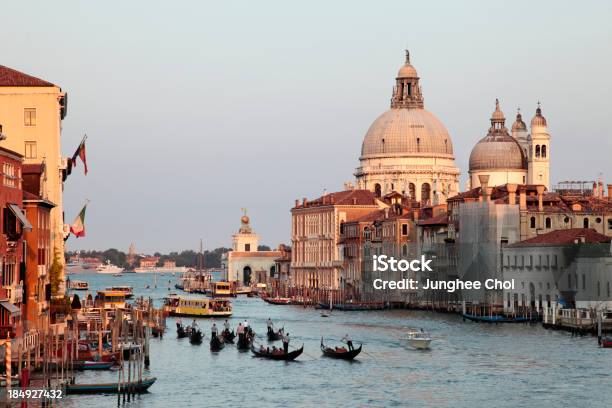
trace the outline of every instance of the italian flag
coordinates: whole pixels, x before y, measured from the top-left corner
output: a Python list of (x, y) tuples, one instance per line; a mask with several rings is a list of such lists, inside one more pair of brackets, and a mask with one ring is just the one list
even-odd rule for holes
[(77, 161), (77, 157), (80, 158), (83, 163), (84, 167), (84, 172), (86, 176), (88, 172), (88, 170), (86, 156), (86, 151), (85, 142), (87, 137), (85, 134), (85, 136), (79, 145), (73, 156), (71, 160), (72, 160), (73, 167), (76, 167)]
[(85, 235), (85, 225), (84, 227), (85, 216), (87, 204), (86, 203), (78, 215), (75, 219), (73, 223), (70, 227), (70, 231), (77, 237), (84, 237)]

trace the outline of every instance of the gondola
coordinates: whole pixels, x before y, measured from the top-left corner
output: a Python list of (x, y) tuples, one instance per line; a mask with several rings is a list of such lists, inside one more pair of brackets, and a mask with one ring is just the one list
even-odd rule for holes
[(211, 351), (219, 351), (223, 349), (225, 345), (225, 344), (222, 338), (218, 336), (215, 336), (211, 338), (210, 343), (210, 347)]
[(324, 356), (337, 359), (349, 360), (353, 360), (362, 350), (362, 345), (355, 349), (351, 350), (341, 351), (337, 351), (330, 347), (326, 347), (323, 342), (323, 339), (321, 339), (321, 350)]
[(242, 351), (248, 351), (250, 347), (251, 348), (253, 340), (253, 337), (248, 334), (246, 334), (242, 337), (238, 336), (237, 347), (238, 349)]
[(259, 350), (254, 346), (252, 344), (251, 349), (252, 353), (257, 357), (265, 358), (273, 360), (279, 360), (290, 361), (295, 360), (298, 356), (302, 354), (304, 346), (303, 345), (298, 349), (291, 351), (288, 353), (284, 353), (274, 354), (270, 352), (264, 352)]
[(284, 332), (284, 329), (282, 328), (275, 332), (273, 331), (268, 331), (267, 333), (267, 337), (268, 341), (274, 341), (281, 340), (283, 336)]
[(222, 332), (221, 336), (223, 337), (223, 341), (226, 343), (234, 343), (235, 335), (234, 331), (231, 331), (231, 332), (227, 329), (226, 329)]
[(144, 378), (138, 381), (133, 381), (129, 383), (105, 383), (83, 384), (71, 384), (69, 383), (65, 385), (66, 394), (103, 394), (125, 392), (128, 390), (135, 393), (145, 393), (152, 384), (156, 381), (155, 377), (151, 378)]
[(177, 328), (177, 338), (184, 338), (189, 336), (189, 334), (187, 330), (185, 330), (184, 326), (180, 323), (176, 322)]
[(190, 335), (190, 343), (193, 344), (201, 344), (202, 342), (203, 336), (202, 331), (196, 328), (192, 328)]

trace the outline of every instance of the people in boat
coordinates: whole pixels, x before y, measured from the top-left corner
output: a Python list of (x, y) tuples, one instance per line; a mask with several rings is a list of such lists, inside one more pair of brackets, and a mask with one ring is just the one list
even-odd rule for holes
[(211, 333), (212, 339), (216, 339), (217, 337), (218, 331), (218, 327), (217, 329), (216, 323), (213, 323), (213, 325), (211, 329)]
[(350, 351), (354, 350), (354, 349), (353, 345), (352, 340), (348, 334), (347, 334), (340, 340), (345, 343), (346, 343)]
[(197, 326), (197, 323), (195, 319), (194, 319), (191, 326), (194, 330)]
[(244, 342), (245, 329), (241, 322), (239, 323), (236, 331), (239, 337), (240, 342)]
[(267, 323), (267, 327), (268, 333), (273, 333), (274, 329), (273, 328), (273, 323), (271, 319), (272, 318), (268, 318)]
[(224, 328), (229, 334), (230, 329), (230, 325), (227, 319), (225, 319), (224, 324)]
[(289, 350), (290, 336), (289, 332), (285, 334), (283, 334), (282, 341), (283, 345), (284, 353), (287, 354)]

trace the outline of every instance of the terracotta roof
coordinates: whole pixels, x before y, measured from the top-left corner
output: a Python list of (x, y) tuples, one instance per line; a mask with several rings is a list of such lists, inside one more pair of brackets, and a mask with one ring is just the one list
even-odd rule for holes
[(306, 205), (304, 206), (303, 202), (298, 204), (295, 208), (300, 208), (317, 206), (336, 205), (334, 206), (351, 205), (371, 205), (373, 206), (377, 204), (377, 200), (373, 192), (369, 190), (355, 189), (351, 190), (347, 190), (338, 192), (330, 193), (311, 201), (306, 201)]
[(54, 87), (55, 85), (51, 83), (5, 66), (0, 65), (0, 86), (7, 87)]
[(426, 226), (429, 225), (447, 225), (448, 223), (448, 215), (447, 213), (443, 213), (429, 219), (421, 220), (417, 224)]
[(540, 244), (555, 245), (572, 244), (580, 242), (589, 243), (607, 243), (611, 242), (612, 238), (597, 232), (593, 229), (581, 228), (574, 228), (572, 229), (557, 230), (544, 234), (510, 245), (510, 247), (520, 247)]

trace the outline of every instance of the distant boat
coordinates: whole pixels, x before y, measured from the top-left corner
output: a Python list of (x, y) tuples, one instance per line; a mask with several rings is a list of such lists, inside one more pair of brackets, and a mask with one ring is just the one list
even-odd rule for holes
[(146, 378), (139, 381), (135, 381), (122, 383), (106, 383), (84, 384), (72, 384), (68, 383), (65, 385), (67, 394), (94, 394), (115, 393), (124, 392), (127, 390), (131, 390), (131, 392), (140, 393), (147, 392), (148, 388), (156, 382), (156, 377)]
[(106, 264), (101, 265), (96, 268), (97, 273), (104, 274), (116, 274), (121, 272), (125, 269), (114, 265), (107, 260)]
[(88, 282), (76, 280), (69, 280), (69, 286), (68, 284), (69, 289), (76, 290), (88, 290)]
[(107, 287), (106, 290), (109, 291), (117, 291), (122, 292), (125, 296), (125, 298), (129, 298), (133, 297), (133, 288), (130, 286), (113, 286), (111, 287)]
[(501, 315), (475, 315), (464, 313), (463, 318), (468, 320), (477, 322), (494, 323), (519, 323), (540, 321), (542, 316), (536, 313), (531, 315), (524, 316), (520, 316), (508, 317)]

